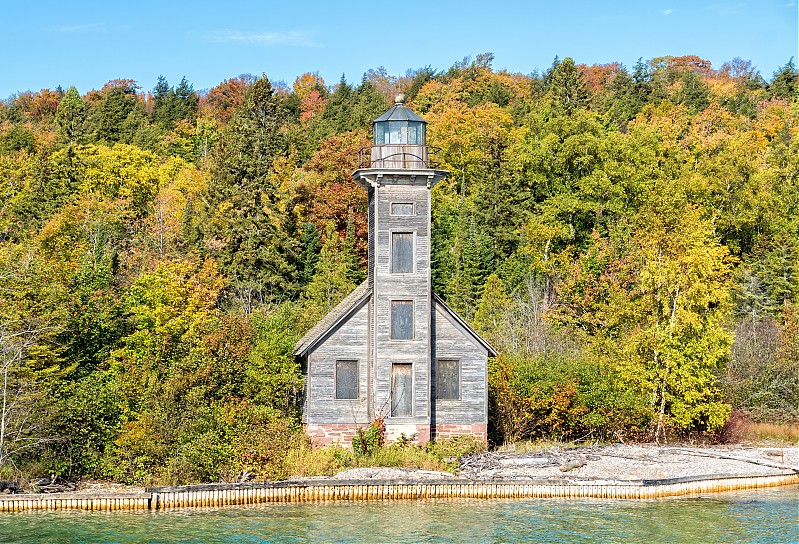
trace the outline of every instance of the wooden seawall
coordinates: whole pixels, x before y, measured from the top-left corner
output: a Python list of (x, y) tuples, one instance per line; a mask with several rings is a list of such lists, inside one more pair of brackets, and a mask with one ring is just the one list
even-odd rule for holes
[(396, 500), (442, 498), (548, 498), (647, 499), (799, 484), (799, 473), (786, 471), (780, 474), (764, 476), (747, 476), (714, 475), (663, 480), (607, 481), (598, 480), (563, 482), (545, 480), (482, 482), (461, 480), (417, 481), (345, 481), (327, 480), (229, 484), (212, 484), (188, 486), (148, 488), (145, 493), (87, 494), (68, 493), (56, 494), (28, 494), (0, 496), (0, 513), (28, 510), (166, 510), (191, 507), (215, 507), (233, 505), (246, 505), (275, 502), (316, 502), (346, 500)]

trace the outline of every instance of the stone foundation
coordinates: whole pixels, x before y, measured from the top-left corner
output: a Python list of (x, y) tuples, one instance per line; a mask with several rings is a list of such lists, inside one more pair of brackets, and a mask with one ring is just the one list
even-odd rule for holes
[(482, 440), (487, 441), (487, 424), (474, 423), (476, 424), (437, 424), (434, 429), (433, 436), (434, 439), (447, 439), (461, 435), (473, 435)]
[(342, 446), (351, 447), (352, 438), (356, 435), (358, 427), (368, 427), (368, 424), (356, 424), (305, 424), (305, 433), (311, 438), (312, 445), (316, 447), (333, 445), (337, 443)]
[[(426, 443), (432, 439), (447, 439), (461, 435), (473, 435), (482, 440), (487, 441), (487, 424), (437, 424), (431, 433), (431, 426), (424, 424), (386, 424), (386, 438), (389, 443), (397, 441), (403, 433), (408, 439), (415, 434), (416, 438), (415, 442), (421, 444)], [(310, 437), (314, 447), (327, 446), (335, 444), (345, 447), (351, 447), (351, 442), (359, 427), (368, 428), (368, 423), (354, 424), (305, 424), (305, 432)]]

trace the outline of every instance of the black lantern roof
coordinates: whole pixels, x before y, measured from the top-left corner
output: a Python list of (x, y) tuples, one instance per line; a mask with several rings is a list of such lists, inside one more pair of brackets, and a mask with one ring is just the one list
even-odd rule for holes
[(399, 94), (395, 99), (394, 105), (387, 111), (376, 119), (373, 121), (376, 123), (391, 121), (419, 122), (421, 123), (428, 124), (425, 120), (414, 112), (404, 104), (405, 100), (405, 94)]
[(425, 145), (426, 121), (407, 107), (404, 103), (405, 97), (402, 93), (395, 98), (395, 105), (374, 121), (374, 145)]

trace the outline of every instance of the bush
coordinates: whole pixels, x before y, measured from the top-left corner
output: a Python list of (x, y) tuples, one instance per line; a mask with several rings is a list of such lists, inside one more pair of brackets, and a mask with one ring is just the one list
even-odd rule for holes
[(572, 440), (604, 440), (635, 436), (645, 429), (652, 416), (647, 404), (638, 393), (626, 387), (617, 373), (598, 364), (556, 355), (545, 355), (533, 358), (497, 358), (489, 364), (489, 428), (491, 441), (497, 444), (533, 439)]
[(352, 440), (352, 447), (355, 454), (359, 456), (369, 455), (371, 453), (384, 446), (386, 430), (384, 422), (382, 418), (377, 418), (366, 430), (359, 426)]

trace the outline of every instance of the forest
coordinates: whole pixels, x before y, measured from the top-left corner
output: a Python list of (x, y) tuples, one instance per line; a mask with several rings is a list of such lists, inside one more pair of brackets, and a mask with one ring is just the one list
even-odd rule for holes
[(21, 92), (0, 102), (0, 479), (45, 475), (146, 484), (285, 477), (310, 451), (299, 420), (302, 375), (291, 349), (299, 337), (364, 279), (367, 247), (366, 194), (352, 179), (359, 149), (370, 144), (371, 121), (387, 109), (398, 91), (429, 122), (428, 144), (441, 148), (448, 179), (433, 189), (433, 288), (501, 353), (489, 363), (490, 445), (522, 440), (609, 441), (722, 440), (736, 419), (784, 425), (799, 423), (799, 87), (794, 59), (767, 78), (739, 57), (716, 68), (698, 56), (656, 57), (627, 68), (617, 63), (590, 66), (558, 58), (544, 71), (521, 74), (493, 68), (493, 55), (486, 52), (442, 70), (424, 67), (395, 76), (378, 67), (356, 82), (326, 82), (316, 73), (301, 73), (291, 85), (251, 74), (233, 77), (208, 90), (197, 91), (185, 77), (175, 85), (161, 76), (151, 91), (126, 78), (110, 81), (99, 90), (55, 89)]

